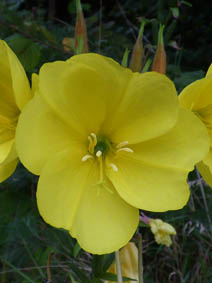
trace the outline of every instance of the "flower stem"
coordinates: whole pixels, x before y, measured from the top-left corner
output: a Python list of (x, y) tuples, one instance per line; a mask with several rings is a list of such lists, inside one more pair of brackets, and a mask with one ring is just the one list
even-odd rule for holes
[(138, 282), (140, 283), (144, 283), (143, 276), (143, 263), (142, 248), (142, 237), (140, 233), (138, 235), (138, 276), (139, 280)]
[(204, 206), (205, 206), (206, 214), (208, 219), (210, 231), (212, 232), (212, 221), (210, 215), (209, 209), (208, 207), (206, 198), (203, 185), (201, 181), (201, 177), (199, 172), (197, 168), (196, 169), (196, 173), (198, 178), (199, 184), (199, 185), (201, 192), (203, 200)]
[(119, 283), (123, 283), (122, 277), (121, 264), (120, 259), (120, 255), (119, 250), (115, 252), (116, 269), (117, 275), (117, 282)]

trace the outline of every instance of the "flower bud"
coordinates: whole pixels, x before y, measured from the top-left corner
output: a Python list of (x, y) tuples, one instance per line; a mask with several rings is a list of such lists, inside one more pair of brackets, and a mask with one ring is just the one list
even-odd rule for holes
[[(128, 244), (120, 250), (120, 257), (122, 273), (123, 276), (129, 278), (138, 280), (138, 250), (136, 246), (133, 242), (128, 242)], [(116, 274), (116, 265), (113, 263), (107, 271), (111, 273)], [(110, 281), (106, 281), (103, 283), (113, 283)], [(132, 283), (136, 281), (134, 281), (129, 281), (125, 282)]]
[(154, 58), (152, 66), (152, 71), (155, 71), (164, 74), (166, 74), (166, 53), (164, 48), (163, 35), (164, 25), (160, 25), (160, 27), (158, 35), (158, 43), (156, 52)]
[(176, 231), (174, 227), (171, 225), (165, 222), (164, 222), (160, 219), (151, 219), (149, 222), (150, 227), (152, 232), (154, 235), (155, 240), (158, 244), (162, 244), (167, 246), (168, 248), (172, 243), (172, 241), (170, 235), (176, 235)]
[(88, 52), (87, 37), (87, 32), (86, 25), (82, 9), (80, 0), (76, 0), (77, 15), (75, 27), (75, 53), (78, 54), (82, 53), (86, 53)]
[(146, 21), (142, 21), (138, 36), (135, 44), (133, 48), (133, 50), (130, 62), (130, 69), (134, 72), (140, 72), (142, 66), (143, 54), (143, 42), (142, 44), (143, 32)]

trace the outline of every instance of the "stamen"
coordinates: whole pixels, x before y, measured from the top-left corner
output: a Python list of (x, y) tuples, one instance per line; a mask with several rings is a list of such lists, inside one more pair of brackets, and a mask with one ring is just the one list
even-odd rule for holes
[(88, 136), (89, 144), (88, 150), (92, 155), (94, 153), (94, 149), (97, 143), (97, 139), (96, 134), (92, 133)]
[(121, 148), (120, 148), (115, 152), (117, 153), (121, 151), (130, 152), (128, 153), (133, 153), (134, 152), (131, 148), (125, 147)]
[(88, 161), (86, 160), (91, 159), (94, 157), (92, 155), (88, 154), (84, 156), (83, 156), (81, 160), (83, 162)]
[(129, 141), (122, 141), (124, 142), (120, 142), (120, 143), (116, 145), (116, 148), (121, 148), (129, 143), (127, 142)]
[(102, 150), (101, 152), (100, 150), (96, 152), (96, 156), (99, 157), (102, 155)]
[(118, 168), (114, 163), (110, 163), (109, 165), (113, 170), (114, 172), (118, 172)]
[(96, 134), (92, 133), (89, 135), (93, 137), (94, 145), (95, 147), (97, 143), (97, 138)]

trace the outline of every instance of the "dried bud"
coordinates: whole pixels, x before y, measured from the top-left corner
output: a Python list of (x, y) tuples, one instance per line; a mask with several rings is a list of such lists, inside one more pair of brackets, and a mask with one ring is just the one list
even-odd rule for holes
[(75, 42), (73, 38), (65, 37), (64, 37), (63, 41), (62, 39), (63, 48), (65, 52), (69, 52), (74, 50), (74, 43), (75, 45), (74, 41)]
[(158, 43), (156, 52), (154, 58), (152, 66), (152, 71), (155, 71), (164, 74), (166, 74), (166, 53), (164, 48), (163, 35), (164, 25), (160, 25), (160, 27), (158, 35)]
[(134, 72), (140, 72), (142, 66), (143, 54), (143, 45), (142, 41), (144, 28), (146, 22), (144, 21), (142, 21), (138, 37), (137, 38), (136, 42), (134, 46), (130, 62), (130, 69)]

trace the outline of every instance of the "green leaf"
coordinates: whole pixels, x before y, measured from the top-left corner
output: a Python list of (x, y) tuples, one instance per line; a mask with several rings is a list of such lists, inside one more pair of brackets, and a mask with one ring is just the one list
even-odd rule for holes
[(102, 273), (102, 269), (103, 265), (104, 255), (95, 255), (93, 256), (92, 269), (92, 273), (94, 276), (95, 277), (99, 277), (99, 273), (100, 274)]
[(124, 67), (127, 67), (128, 65), (128, 61), (129, 51), (127, 47), (123, 56), (121, 65)]
[(73, 249), (73, 254), (74, 258), (77, 258), (78, 255), (81, 249), (81, 248), (78, 243), (76, 243)]
[(110, 266), (114, 261), (115, 257), (115, 254), (113, 253), (109, 254), (105, 254), (104, 257), (103, 266), (102, 271), (105, 272), (107, 271)]
[(27, 38), (25, 38), (21, 36), (17, 36), (12, 38), (11, 37), (7, 39), (7, 41), (9, 45), (18, 57), (26, 71), (28, 72), (32, 72), (37, 65), (38, 65), (40, 57), (40, 47), (31, 40)]

